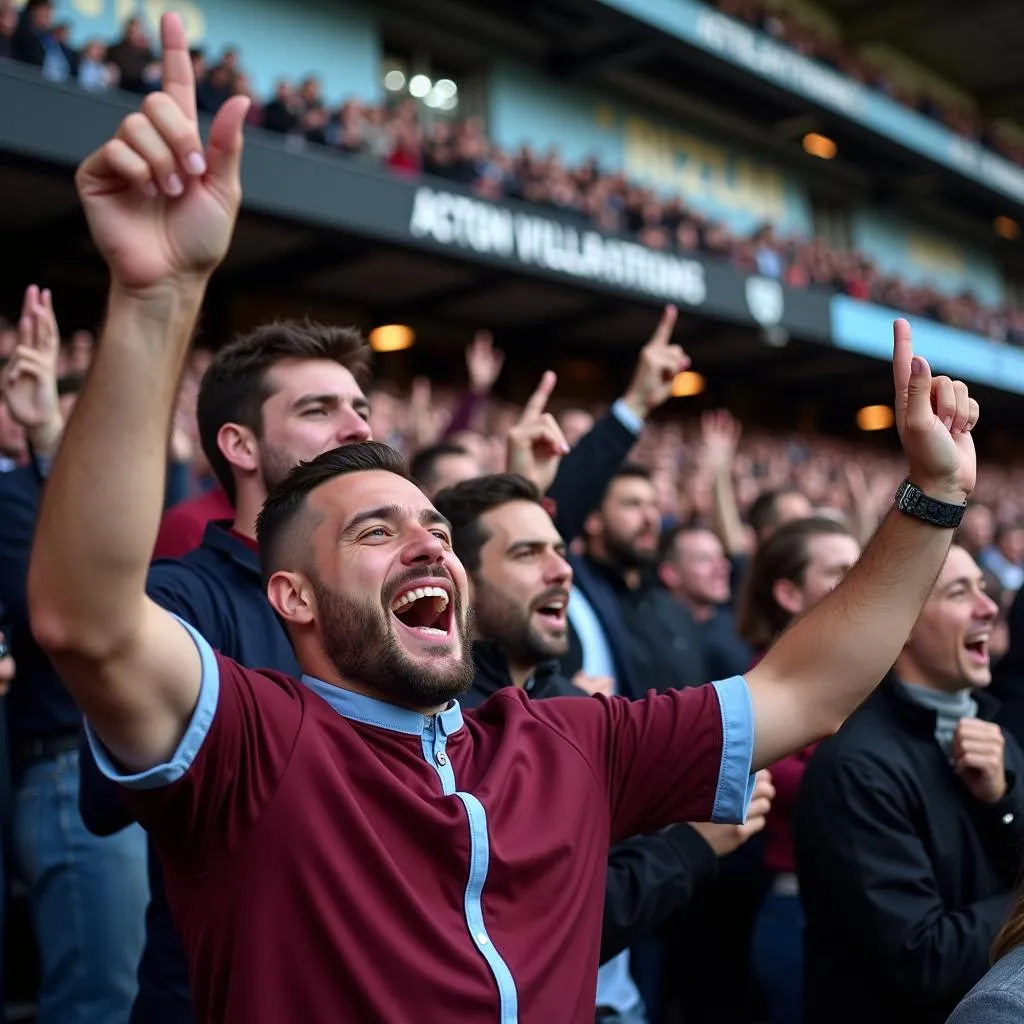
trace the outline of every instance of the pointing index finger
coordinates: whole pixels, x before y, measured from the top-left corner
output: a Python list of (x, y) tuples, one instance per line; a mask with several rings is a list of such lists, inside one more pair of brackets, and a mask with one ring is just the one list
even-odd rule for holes
[(671, 304), (666, 306), (658, 324), (648, 343), (658, 347), (666, 347), (673, 333), (678, 314), (677, 308)]
[(544, 413), (548, 401), (557, 382), (557, 376), (553, 371), (549, 370), (544, 373), (538, 386), (524, 407), (524, 418), (538, 417)]
[(196, 86), (193, 66), (183, 25), (179, 15), (168, 11), (161, 18), (162, 64), (162, 78), (161, 89), (172, 98), (185, 115), (193, 122), (198, 120), (196, 102)]
[(896, 406), (898, 411), (902, 413), (906, 411), (913, 355), (910, 323), (906, 320), (901, 318), (894, 321), (893, 328), (893, 370)]

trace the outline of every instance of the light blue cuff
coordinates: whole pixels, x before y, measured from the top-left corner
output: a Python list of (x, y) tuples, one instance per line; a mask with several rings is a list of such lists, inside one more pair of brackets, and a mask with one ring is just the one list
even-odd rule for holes
[(751, 772), (754, 733), (752, 705), (746, 681), (741, 675), (729, 679), (713, 683), (720, 706), (723, 742), (722, 757), (712, 816), (712, 822), (726, 824), (740, 824), (744, 822), (756, 778)]
[(190, 624), (175, 616), (177, 620), (190, 634), (200, 654), (202, 667), (200, 691), (196, 707), (183, 737), (174, 753), (167, 762), (136, 774), (124, 774), (119, 770), (106, 750), (87, 722), (85, 726), (86, 735), (94, 758), (104, 776), (128, 789), (147, 790), (164, 787), (181, 779), (191, 766), (209, 731), (217, 709), (219, 694), (219, 670), (213, 650), (204, 637)]
[(611, 411), (618, 422), (635, 435), (639, 436), (642, 432), (646, 422), (641, 418), (620, 398), (613, 403)]

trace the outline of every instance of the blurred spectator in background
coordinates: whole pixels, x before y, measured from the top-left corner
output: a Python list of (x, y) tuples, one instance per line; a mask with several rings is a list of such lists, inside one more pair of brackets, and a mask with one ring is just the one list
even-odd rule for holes
[(119, 85), (119, 72), (117, 66), (107, 60), (107, 47), (102, 41), (92, 40), (83, 48), (78, 68), (78, 79), (82, 87), (90, 91), (105, 91)]
[(24, 430), (29, 449), (23, 465), (0, 476), (0, 601), (9, 616), (5, 627), (19, 672), (7, 704), (14, 796), (13, 859), (21, 880), (25, 882), (41, 967), (38, 1024), (61, 1024), (77, 1020), (108, 1024), (125, 1024), (136, 989), (135, 973), (142, 944), (144, 911), (147, 895), (144, 834), (137, 826), (109, 839), (98, 839), (87, 831), (77, 811), (81, 769), (77, 751), (82, 715), (30, 631), (26, 595), (29, 556), (43, 485), (81, 379), (68, 379), (62, 388), (57, 381), (60, 340), (49, 292), (28, 288), (19, 324), (19, 343), (3, 371), (3, 405)]
[[(756, 551), (744, 583), (740, 606), (740, 634), (760, 659), (786, 627), (796, 618), (808, 611), (833, 589), (859, 558), (861, 547), (846, 527), (831, 519), (820, 517), (792, 520), (778, 528)], [(753, 938), (753, 960), (756, 977), (767, 1004), (770, 1024), (802, 1024), (804, 920), (789, 822), (803, 775), (814, 745), (770, 767), (777, 794), (765, 829), (764, 864), (771, 876), (770, 888), (758, 913)]]
[(999, 579), (1003, 588), (1012, 591), (1018, 591), (1024, 583), (1024, 521), (999, 524), (995, 531), (992, 545), (984, 550), (980, 557), (981, 564), (995, 574)]
[(121, 88), (134, 93), (147, 93), (159, 85), (160, 67), (140, 17), (132, 16), (125, 22), (122, 37), (109, 48), (107, 59), (118, 68)]

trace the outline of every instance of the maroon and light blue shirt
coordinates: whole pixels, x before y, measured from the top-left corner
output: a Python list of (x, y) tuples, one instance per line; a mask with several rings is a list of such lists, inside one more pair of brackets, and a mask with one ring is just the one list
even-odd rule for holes
[(203, 1024), (335, 1024), (338, 1020), (396, 1022), (456, 1020), (505, 1024), (592, 1024), (609, 844), (680, 821), (742, 822), (751, 791), (752, 709), (743, 677), (636, 700), (555, 698), (534, 702), (519, 688), (507, 688), (465, 715), (457, 703), (429, 718), (320, 681), (249, 670), (216, 652), (188, 626), (204, 665), (200, 696), (185, 735), (170, 761), (140, 774), (123, 775), (90, 732), (90, 739), (103, 772), (118, 782), (160, 853), (170, 905), (189, 961), (197, 1018)]

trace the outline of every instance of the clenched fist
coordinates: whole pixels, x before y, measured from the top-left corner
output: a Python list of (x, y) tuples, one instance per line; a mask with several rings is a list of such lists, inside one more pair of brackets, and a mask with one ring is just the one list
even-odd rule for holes
[(241, 201), (240, 169), (243, 125), (251, 101), (246, 97), (234, 96), (222, 106), (211, 127), (208, 145), (204, 148), (199, 132), (193, 67), (180, 17), (166, 13), (161, 21), (162, 51), (162, 90), (146, 96), (140, 111), (126, 116), (115, 136), (81, 163), (75, 181), (94, 241), (108, 265), (114, 285), (141, 295), (167, 283), (205, 281), (226, 254)]
[(1004, 758), (1005, 742), (1001, 728), (994, 723), (974, 718), (963, 718), (958, 724), (954, 734), (952, 751), (955, 768), (969, 790), (977, 799), (985, 803), (996, 803), (1005, 796), (1007, 789)]

